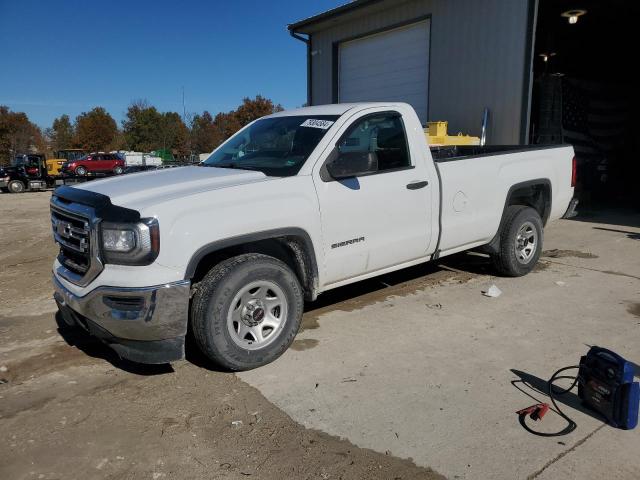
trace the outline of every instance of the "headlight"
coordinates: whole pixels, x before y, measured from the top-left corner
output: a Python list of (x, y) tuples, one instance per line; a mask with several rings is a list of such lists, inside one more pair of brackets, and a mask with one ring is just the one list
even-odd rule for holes
[(147, 265), (151, 263), (157, 258), (160, 246), (158, 221), (154, 218), (142, 220), (137, 224), (103, 222), (101, 226), (101, 246), (105, 263), (128, 265)]
[(115, 252), (128, 252), (134, 249), (136, 245), (136, 233), (134, 230), (130, 230), (109, 228), (103, 228), (103, 247), (106, 251)]

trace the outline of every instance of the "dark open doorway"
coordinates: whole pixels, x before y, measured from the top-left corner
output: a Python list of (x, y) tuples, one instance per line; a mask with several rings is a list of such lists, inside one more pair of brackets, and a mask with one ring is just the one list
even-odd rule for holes
[(574, 144), (578, 165), (578, 195), (583, 203), (640, 207), (640, 78), (637, 55), (640, 14), (640, 0), (539, 0), (533, 65), (534, 79), (531, 112), (530, 144), (569, 143)]

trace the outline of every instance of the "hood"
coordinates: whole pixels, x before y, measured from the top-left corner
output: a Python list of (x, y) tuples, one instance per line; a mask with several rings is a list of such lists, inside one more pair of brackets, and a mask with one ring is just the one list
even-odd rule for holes
[(187, 166), (121, 175), (102, 180), (91, 181), (75, 187), (81, 189), (96, 192), (110, 197), (112, 204), (134, 209), (141, 209), (148, 206), (207, 191), (262, 181), (270, 179), (264, 173), (254, 171), (207, 167)]
[(19, 169), (18, 167), (10, 166), (0, 166), (0, 176), (3, 176), (8, 175), (12, 173), (17, 173)]

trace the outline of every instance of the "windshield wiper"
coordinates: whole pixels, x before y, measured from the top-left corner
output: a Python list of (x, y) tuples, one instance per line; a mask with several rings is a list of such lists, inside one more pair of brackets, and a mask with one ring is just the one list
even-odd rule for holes
[(239, 166), (237, 163), (231, 162), (227, 163), (217, 164), (211, 164), (206, 166), (221, 168), (238, 169), (241, 170), (257, 170), (257, 167), (253, 166)]

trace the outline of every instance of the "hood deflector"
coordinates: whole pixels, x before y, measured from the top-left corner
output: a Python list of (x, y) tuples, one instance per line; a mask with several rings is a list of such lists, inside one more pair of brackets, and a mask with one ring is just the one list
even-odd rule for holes
[(92, 191), (65, 186), (60, 186), (54, 190), (53, 195), (59, 199), (62, 203), (76, 203), (92, 207), (95, 211), (97, 216), (105, 221), (117, 222), (134, 223), (140, 221), (140, 215), (138, 211), (112, 204), (108, 196), (98, 193)]

